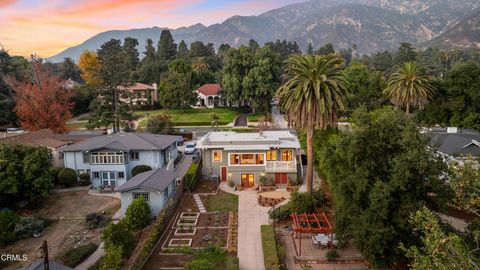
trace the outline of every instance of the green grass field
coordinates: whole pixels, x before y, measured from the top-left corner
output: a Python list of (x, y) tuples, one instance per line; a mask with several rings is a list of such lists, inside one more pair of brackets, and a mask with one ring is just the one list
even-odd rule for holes
[[(211, 126), (210, 113), (214, 112), (220, 117), (219, 125), (225, 125), (231, 122), (241, 113), (245, 113), (245, 109), (233, 108), (224, 108), (202, 109), (198, 109), (190, 108), (192, 109), (178, 110), (166, 110), (171, 116), (171, 120), (174, 126)], [(157, 110), (155, 111), (141, 111), (135, 112), (135, 115), (142, 117), (147, 117), (151, 115), (159, 114), (162, 110)], [(142, 128), (146, 126), (146, 118), (139, 123), (139, 126)]]
[(272, 225), (263, 225), (261, 226), (262, 248), (263, 246), (264, 259), (265, 269), (277, 269), (272, 267), (274, 267), (279, 265), (279, 261), (277, 252), (275, 239), (274, 228)]
[(237, 212), (238, 210), (238, 196), (221, 191), (219, 191), (217, 195), (214, 195), (206, 196), (206, 202), (205, 204), (208, 211), (209, 212), (213, 212), (217, 211), (222, 212), (228, 212), (232, 211)]

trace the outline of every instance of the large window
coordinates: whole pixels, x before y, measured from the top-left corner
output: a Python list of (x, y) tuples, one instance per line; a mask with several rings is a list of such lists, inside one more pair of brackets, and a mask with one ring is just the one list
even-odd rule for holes
[(138, 198), (143, 197), (147, 203), (148, 201), (149, 203), (149, 193), (143, 193), (143, 192), (141, 193), (133, 192), (133, 198), (134, 200)]
[(97, 153), (91, 153), (91, 163), (94, 164), (124, 164), (124, 154), (121, 152), (99, 152)]
[(118, 172), (118, 179), (124, 179), (125, 177), (124, 172)]
[(213, 150), (213, 154), (212, 152), (213, 158), (213, 162), (222, 162), (222, 151), (220, 150)]
[(291, 150), (282, 150), (282, 161), (292, 161), (293, 159), (293, 151)]
[(83, 158), (83, 163), (87, 164), (90, 163), (90, 157), (89, 153), (85, 152), (82, 152)]
[(247, 154), (230, 154), (230, 165), (263, 165), (264, 163), (264, 154), (257, 154), (249, 153)]
[(277, 151), (275, 150), (270, 150), (266, 151), (266, 160), (269, 161), (276, 161), (277, 159)]
[(100, 179), (100, 173), (98, 172), (93, 172), (92, 174), (92, 178), (95, 179)]

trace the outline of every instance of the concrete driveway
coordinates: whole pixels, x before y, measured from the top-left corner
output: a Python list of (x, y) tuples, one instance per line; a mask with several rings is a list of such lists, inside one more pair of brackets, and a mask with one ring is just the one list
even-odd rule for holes
[(225, 184), (221, 184), (220, 188), (225, 191), (239, 196), (238, 223), (238, 253), (240, 268), (240, 270), (265, 270), (261, 235), (260, 229), (261, 225), (268, 224), (268, 207), (262, 207), (258, 205), (257, 198), (257, 192), (248, 190), (235, 192)]

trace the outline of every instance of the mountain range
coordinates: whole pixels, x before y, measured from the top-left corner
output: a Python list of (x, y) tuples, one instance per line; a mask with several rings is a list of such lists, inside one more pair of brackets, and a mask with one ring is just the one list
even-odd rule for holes
[[(233, 16), (221, 23), (206, 26), (199, 24), (170, 30), (177, 43), (183, 40), (188, 44), (195, 41), (211, 42), (217, 47), (224, 43), (237, 47), (253, 38), (260, 44), (272, 41), (285, 39), (297, 42), (303, 51), (311, 42), (315, 49), (327, 43), (332, 43), (336, 49), (352, 48), (355, 44), (359, 53), (370, 53), (397, 48), (401, 42), (408, 42), (420, 46), (460, 47), (475, 46), (480, 48), (480, 0), (335, 0), (311, 0), (306, 2), (288, 5), (256, 16)], [(105, 42), (113, 38), (122, 39), (129, 36), (139, 40), (139, 51), (143, 53), (147, 37), (158, 42), (161, 31), (168, 28), (153, 27), (139, 29), (106, 31), (96, 35), (79, 45), (67, 49), (46, 60), (52, 62), (61, 62), (66, 56), (76, 60), (84, 50), (96, 50)]]

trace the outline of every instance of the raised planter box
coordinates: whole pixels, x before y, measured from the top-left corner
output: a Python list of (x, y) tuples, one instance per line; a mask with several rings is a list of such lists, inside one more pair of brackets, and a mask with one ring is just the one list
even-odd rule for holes
[(299, 187), (297, 186), (287, 186), (286, 191), (289, 192), (295, 192), (299, 190)]
[(200, 215), (200, 213), (194, 212), (182, 212), (180, 216), (180, 219), (198, 219)]
[(169, 243), (169, 247), (190, 247), (192, 242), (192, 239), (171, 239)]
[(183, 228), (177, 228), (174, 233), (175, 236), (192, 236), (196, 234), (196, 228), (187, 229)]
[(260, 190), (263, 192), (274, 191), (276, 190), (276, 187), (274, 186), (260, 186)]
[(189, 226), (195, 227), (198, 221), (198, 219), (186, 218), (179, 218), (178, 223), (177, 221), (177, 226), (179, 227), (184, 226), (182, 227)]

